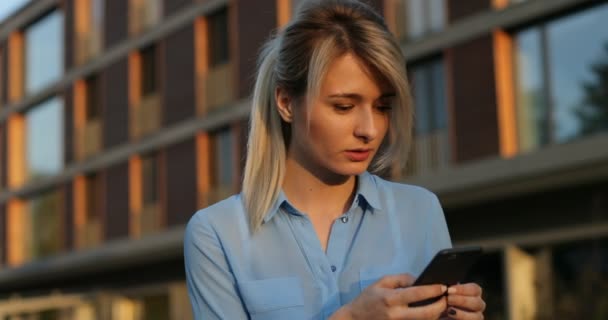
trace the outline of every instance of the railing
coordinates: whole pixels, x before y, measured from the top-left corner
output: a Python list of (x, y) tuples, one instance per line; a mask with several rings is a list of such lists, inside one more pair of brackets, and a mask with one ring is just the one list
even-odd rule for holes
[(409, 162), (405, 174), (407, 176), (412, 176), (428, 174), (448, 167), (450, 166), (450, 157), (449, 138), (447, 130), (438, 130), (431, 133), (414, 137)]
[(160, 98), (159, 94), (152, 94), (142, 98), (141, 103), (137, 106), (133, 107), (130, 115), (131, 119), (130, 123), (131, 135), (134, 138), (138, 138), (151, 132), (157, 131), (160, 127), (160, 117), (161, 113), (160, 106)]
[(136, 35), (155, 25), (160, 21), (161, 11), (161, 0), (130, 0), (129, 6), (130, 5), (129, 33), (132, 35)]
[(139, 216), (140, 236), (144, 236), (158, 232), (161, 228), (161, 220), (160, 207), (158, 203), (144, 205)]
[(81, 226), (77, 229), (76, 236), (76, 243), (79, 248), (90, 248), (98, 245), (101, 243), (102, 235), (102, 227), (99, 219), (95, 219), (86, 222), (83, 226)]
[(88, 61), (92, 58), (96, 56), (101, 50), (101, 36), (100, 32), (96, 31), (92, 31), (87, 34), (81, 35), (77, 35), (75, 40), (76, 44), (75, 60), (77, 65), (81, 65)]
[(233, 71), (234, 71), (232, 62), (228, 62), (211, 68), (206, 75), (199, 76), (197, 80), (197, 84), (200, 95), (197, 107), (200, 115), (219, 107), (227, 105), (235, 99), (234, 88), (235, 87)]
[(101, 149), (102, 140), (101, 142), (102, 129), (101, 120), (98, 119), (94, 120), (88, 121), (84, 127), (76, 129), (75, 142), (75, 150), (77, 160), (82, 160), (87, 158), (93, 155), (98, 153)]

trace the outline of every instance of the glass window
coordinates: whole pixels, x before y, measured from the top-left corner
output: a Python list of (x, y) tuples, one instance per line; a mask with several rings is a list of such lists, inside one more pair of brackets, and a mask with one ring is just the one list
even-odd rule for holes
[(50, 84), (61, 76), (64, 70), (64, 18), (61, 11), (57, 10), (44, 17), (27, 28), (24, 33), (25, 37), (25, 88), (26, 94), (32, 94)]
[(234, 140), (232, 131), (229, 127), (215, 132), (212, 136), (212, 155), (213, 159), (212, 164), (212, 185), (222, 187), (232, 187), (234, 179), (234, 166), (232, 165), (234, 160)]
[(415, 105), (415, 131), (418, 135), (431, 133), (431, 132), (447, 128), (446, 99), (446, 92), (444, 74), (444, 67), (441, 59), (435, 59), (430, 61), (417, 64), (410, 68), (412, 81), (414, 103)]
[(60, 98), (52, 98), (52, 99), (34, 107), (25, 114), (26, 126), (26, 158), (28, 178), (31, 179), (54, 175), (62, 171), (64, 164), (64, 122), (63, 103)]
[(99, 212), (101, 203), (100, 194), (101, 190), (100, 183), (100, 178), (98, 174), (94, 173), (86, 176), (85, 178), (86, 188), (85, 186), (86, 196), (86, 221), (99, 221)]
[(160, 295), (146, 296), (142, 298), (144, 313), (143, 311), (144, 317), (142, 318), (149, 320), (163, 320), (171, 318), (170, 313), (170, 305), (169, 298), (168, 294), (158, 294)]
[(86, 79), (86, 108), (85, 113), (87, 121), (92, 121), (98, 119), (100, 115), (100, 98), (99, 79), (97, 75), (94, 75)]
[(554, 301), (555, 314), (564, 319), (608, 319), (608, 239), (603, 238), (559, 245), (554, 248), (553, 255)]
[(152, 45), (141, 50), (141, 57), (142, 65), (141, 63), (142, 95), (144, 97), (157, 92), (157, 77), (156, 50), (156, 46)]
[(30, 225), (30, 230), (25, 230), (25, 234), (29, 234), (31, 238), (29, 249), (30, 255), (33, 259), (44, 257), (60, 252), (62, 248), (63, 234), (61, 219), (62, 219), (62, 199), (60, 191), (52, 190), (30, 198), (27, 202)]
[(405, 23), (406, 33), (408, 38), (417, 38), (429, 33), (440, 31), (444, 28), (446, 19), (445, 8), (445, 0), (401, 0), (406, 2), (402, 6), (405, 10), (405, 14), (397, 19), (406, 19)]
[(142, 178), (143, 198), (143, 202), (144, 206), (151, 204), (156, 204), (158, 200), (158, 162), (156, 154), (150, 154), (148, 155), (142, 156)]
[(229, 61), (229, 48), (228, 17), (228, 12), (227, 8), (223, 8), (208, 17), (208, 24), (209, 54), (210, 52), (209, 61), (209, 65), (212, 67), (225, 63)]
[(566, 142), (584, 136), (608, 129), (608, 43), (608, 27), (606, 18), (608, 14), (608, 4), (604, 4), (521, 31), (515, 35), (517, 70), (516, 84), (517, 92), (520, 146), (523, 151), (536, 148), (545, 144)]

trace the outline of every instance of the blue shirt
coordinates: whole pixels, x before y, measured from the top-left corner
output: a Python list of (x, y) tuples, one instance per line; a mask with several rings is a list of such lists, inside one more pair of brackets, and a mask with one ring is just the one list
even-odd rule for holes
[(184, 249), (187, 284), (195, 319), (326, 319), (342, 306), (357, 297), (365, 287), (387, 274), (409, 273), (417, 277), (438, 250), (452, 247), (443, 212), (436, 196), (424, 188), (390, 182), (365, 172), (358, 177), (357, 192), (350, 209), (333, 222), (325, 253), (307, 215), (294, 208), (282, 193), (267, 215), (260, 229), (254, 235), (249, 230), (247, 216), (239, 194), (197, 212), (188, 223), (185, 235)]

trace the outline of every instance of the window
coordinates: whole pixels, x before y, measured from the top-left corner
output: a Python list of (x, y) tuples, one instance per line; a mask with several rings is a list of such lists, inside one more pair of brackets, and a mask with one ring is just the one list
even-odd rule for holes
[(60, 252), (63, 247), (63, 231), (61, 221), (62, 203), (61, 194), (54, 189), (32, 197), (26, 200), (26, 212), (21, 212), (23, 229), (23, 235), (26, 239), (25, 243), (29, 244), (26, 248), (26, 256), (33, 260), (46, 257)]
[(429, 170), (435, 170), (447, 166), (450, 160), (447, 126), (447, 112), (444, 66), (442, 59), (433, 58), (433, 59), (417, 63), (410, 68), (412, 84), (412, 89), (414, 104), (414, 124), (415, 128), (413, 158), (410, 164), (413, 174), (422, 174)]
[[(608, 71), (608, 25), (605, 18), (608, 14), (608, 4), (603, 4), (575, 14), (549, 21), (521, 31), (515, 34), (516, 86), (518, 129), (520, 150), (525, 152), (549, 144), (566, 142), (608, 129)], [(581, 34), (588, 35), (581, 38)]]
[(212, 177), (212, 185), (219, 187), (232, 187), (234, 179), (234, 168), (233, 164), (234, 160), (234, 137), (230, 128), (225, 128), (213, 133), (212, 142), (212, 149), (210, 154), (213, 158)]
[(209, 61), (209, 66), (213, 67), (229, 62), (229, 44), (228, 21), (228, 12), (227, 8), (223, 8), (208, 17)]
[(159, 23), (162, 15), (162, 0), (129, 0), (129, 31), (131, 35), (136, 35), (154, 26)]
[(86, 100), (85, 117), (87, 122), (91, 122), (97, 120), (100, 116), (100, 97), (101, 99), (99, 84), (99, 79), (97, 75), (93, 75), (86, 79)]
[(95, 56), (101, 51), (102, 45), (104, 22), (103, 24), (105, 0), (81, 0), (79, 1), (74, 1), (75, 22), (74, 24), (75, 58), (77, 64), (82, 64)]
[(156, 154), (150, 154), (142, 157), (142, 173), (143, 201), (144, 207), (147, 205), (153, 205), (157, 203), (159, 199), (158, 194), (158, 190), (159, 186), (158, 181), (158, 162)]
[(397, 37), (401, 38), (412, 39), (418, 38), (426, 35), (430, 33), (437, 32), (443, 29), (446, 23), (446, 7), (445, 0), (399, 0), (387, 2), (385, 5), (393, 6), (393, 10), (388, 11), (392, 13), (387, 16), (387, 22), (393, 26)]
[(171, 318), (170, 315), (170, 303), (168, 294), (159, 294), (157, 295), (146, 296), (142, 298), (143, 312), (143, 318), (149, 320), (163, 320)]
[(101, 193), (100, 179), (99, 174), (95, 173), (85, 176), (85, 182), (86, 183), (85, 190), (86, 194), (85, 197), (86, 209), (85, 213), (86, 213), (85, 217), (87, 222), (95, 222), (99, 221), (100, 217), (101, 201)]
[(101, 198), (101, 178), (98, 173), (92, 173), (85, 176), (77, 176), (74, 181), (74, 186), (73, 190), (74, 198), (74, 216), (75, 238), (75, 247), (82, 248), (92, 247), (99, 244), (102, 238), (101, 233), (102, 231), (100, 214), (102, 201)]
[(63, 101), (59, 98), (52, 98), (52, 99), (34, 107), (25, 113), (26, 152), (25, 157), (27, 178), (31, 180), (44, 177), (55, 175), (61, 172), (64, 166), (64, 134), (63, 130), (64, 124)]
[(29, 95), (35, 93), (60, 78), (64, 70), (64, 40), (63, 36), (64, 20), (63, 13), (57, 10), (40, 19), (24, 31), (25, 43), (25, 92)]
[(152, 94), (156, 93), (158, 89), (157, 86), (157, 77), (156, 50), (156, 46), (152, 45), (141, 50), (141, 68), (142, 90), (142, 98)]

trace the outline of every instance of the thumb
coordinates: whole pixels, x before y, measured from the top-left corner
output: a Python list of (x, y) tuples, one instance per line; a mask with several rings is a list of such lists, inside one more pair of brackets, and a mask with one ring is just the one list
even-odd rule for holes
[(376, 282), (376, 285), (383, 288), (388, 288), (392, 289), (408, 287), (414, 283), (415, 279), (412, 275), (408, 274), (395, 274), (393, 275), (388, 275), (384, 276)]

